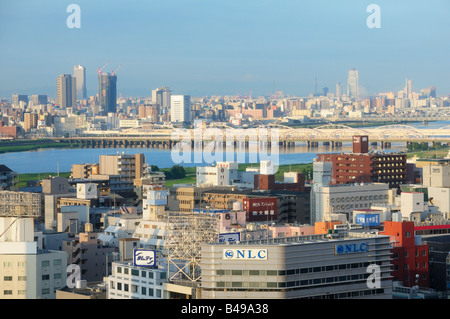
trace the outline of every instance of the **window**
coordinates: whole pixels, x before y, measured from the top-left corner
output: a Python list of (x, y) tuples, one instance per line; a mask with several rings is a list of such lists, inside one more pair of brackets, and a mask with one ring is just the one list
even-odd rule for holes
[(42, 267), (47, 267), (51, 264), (50, 263), (47, 259), (47, 261), (42, 261)]
[(42, 275), (42, 280), (49, 280), (50, 279), (50, 275)]
[(12, 295), (12, 293), (13, 295), (12, 290), (4, 290), (4, 295)]
[(44, 288), (46, 289), (42, 289), (42, 293), (43, 295), (48, 294), (50, 293), (50, 289), (48, 288)]
[(54, 265), (57, 266), (61, 265), (61, 260), (60, 259), (56, 259), (55, 261), (54, 259)]
[(12, 276), (4, 276), (4, 281), (12, 281)]

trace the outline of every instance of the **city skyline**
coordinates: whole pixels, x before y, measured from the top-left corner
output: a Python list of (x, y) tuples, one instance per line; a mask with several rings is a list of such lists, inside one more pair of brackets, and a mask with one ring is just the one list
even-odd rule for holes
[(287, 95), (306, 96), (314, 92), (315, 86), (333, 88), (339, 83), (347, 83), (347, 71), (353, 68), (359, 70), (359, 90), (362, 96), (381, 92), (402, 90), (405, 78), (412, 79), (415, 91), (435, 85), (438, 95), (449, 94), (450, 81), (444, 72), (450, 64), (446, 56), (450, 45), (445, 40), (449, 33), (450, 23), (445, 17), (449, 3), (437, 0), (430, 4), (417, 1), (400, 1), (393, 3), (384, 0), (377, 2), (381, 9), (381, 29), (371, 29), (366, 26), (368, 1), (336, 4), (331, 2), (305, 3), (262, 1), (204, 3), (197, 1), (187, 3), (178, 1), (148, 3), (144, 2), (116, 3), (78, 1), (81, 11), (81, 28), (67, 28), (66, 20), (71, 13), (65, 12), (69, 2), (21, 2), (20, 7), (12, 1), (2, 1), (0, 17), (0, 42), (4, 49), (1, 54), (0, 96), (9, 98), (13, 94), (45, 94), (56, 97), (54, 78), (61, 74), (71, 73), (74, 65), (82, 64), (86, 69), (87, 96), (97, 94), (97, 69), (108, 60), (108, 72), (118, 65), (124, 65), (118, 74), (117, 93), (126, 96), (150, 96), (154, 88), (165, 86), (172, 88), (174, 93), (194, 96), (233, 95), (252, 91), (254, 95), (271, 95), (274, 89), (283, 91)]

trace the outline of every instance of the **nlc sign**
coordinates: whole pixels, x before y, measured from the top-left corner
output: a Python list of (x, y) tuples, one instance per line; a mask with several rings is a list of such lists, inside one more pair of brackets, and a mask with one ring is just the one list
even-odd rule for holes
[(230, 260), (267, 260), (267, 249), (223, 249), (223, 259)]
[(340, 255), (344, 254), (359, 253), (366, 252), (368, 249), (368, 244), (364, 242), (360, 243), (344, 244), (339, 244), (335, 246), (335, 254)]

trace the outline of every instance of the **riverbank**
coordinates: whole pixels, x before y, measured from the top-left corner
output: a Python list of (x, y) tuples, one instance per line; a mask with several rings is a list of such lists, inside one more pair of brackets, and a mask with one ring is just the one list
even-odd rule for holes
[[(59, 173), (49, 172), (43, 172), (41, 173), (33, 173), (19, 174), (19, 187), (23, 188), (27, 186), (27, 182), (41, 180), (48, 177), (53, 176), (59, 176), (69, 178), (72, 172), (63, 172)], [(275, 175), (277, 181), (282, 181), (284, 173), (291, 171), (301, 172), (312, 175), (312, 163), (307, 164), (296, 164), (280, 165)], [(166, 180), (166, 187), (170, 187), (176, 184), (196, 184), (196, 167), (184, 167), (185, 172), (185, 176), (183, 178)], [(238, 170), (245, 171), (249, 167), (259, 167), (259, 164), (239, 164)], [(163, 172), (171, 170), (169, 168), (160, 168), (159, 170)]]
[(41, 139), (37, 140), (24, 140), (0, 141), (0, 153), (19, 152), (36, 150), (40, 149), (57, 148), (75, 148), (80, 146), (77, 144), (66, 142), (57, 142), (45, 139)]

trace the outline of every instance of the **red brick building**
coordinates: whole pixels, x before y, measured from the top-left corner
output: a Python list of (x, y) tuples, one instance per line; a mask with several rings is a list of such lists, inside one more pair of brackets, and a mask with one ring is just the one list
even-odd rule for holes
[(375, 183), (373, 182), (387, 183), (392, 187), (397, 187), (401, 184), (405, 184), (407, 180), (407, 171), (406, 154), (396, 153), (368, 153), (368, 140), (367, 136), (355, 136), (353, 142), (353, 153), (327, 154), (318, 154), (318, 161), (327, 161), (333, 163), (333, 167), (332, 184), (365, 183)]
[(258, 174), (254, 176), (254, 189), (261, 190), (285, 190), (292, 191), (305, 192), (305, 175), (302, 173), (297, 173), (296, 178), (296, 182), (291, 183), (281, 182), (275, 182), (275, 175), (270, 175)]
[(428, 245), (418, 244), (417, 245), (414, 230), (414, 222), (410, 221), (399, 222), (385, 221), (384, 226), (384, 232), (381, 234), (392, 236), (393, 246), (392, 251), (392, 262), (393, 268), (391, 273), (394, 279), (403, 283), (403, 286), (410, 287), (415, 285), (416, 275), (419, 276), (418, 286), (429, 288), (430, 283), (429, 276), (429, 254)]

